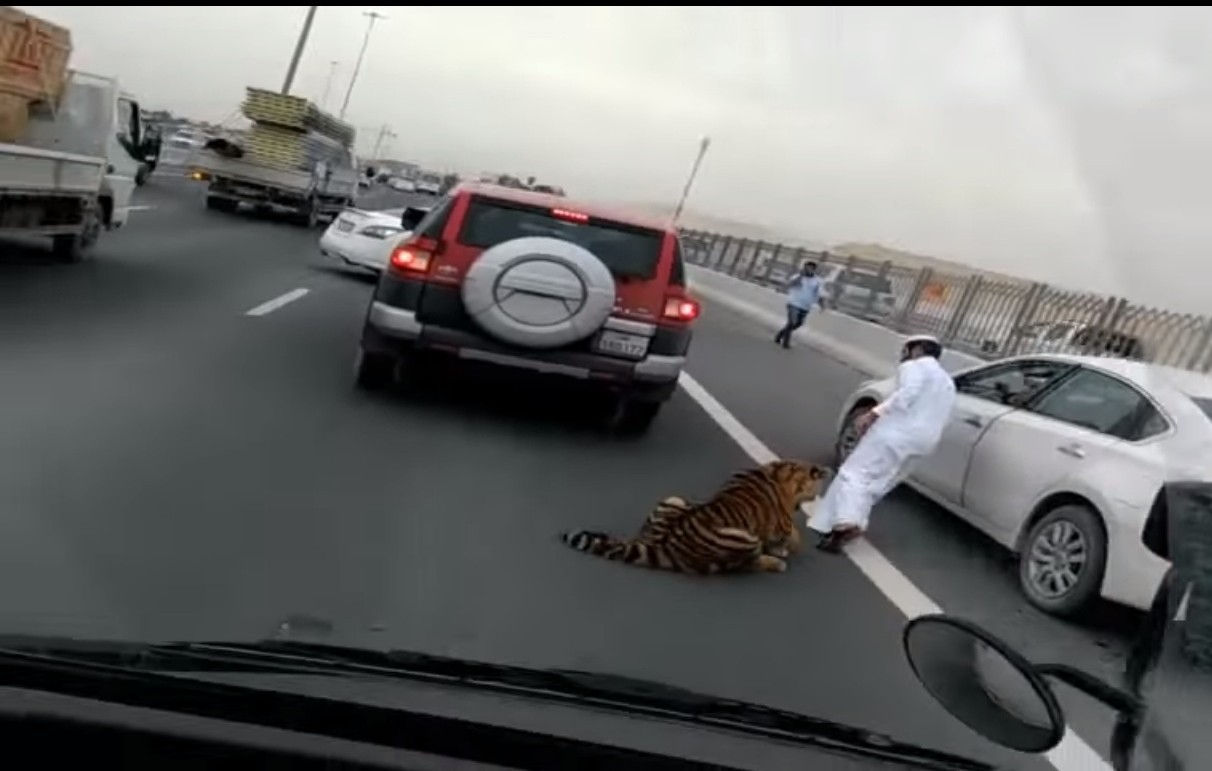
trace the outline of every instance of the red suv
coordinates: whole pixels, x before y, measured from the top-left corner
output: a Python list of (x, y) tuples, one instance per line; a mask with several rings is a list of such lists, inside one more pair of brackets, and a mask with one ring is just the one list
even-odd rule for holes
[(373, 390), (395, 382), (404, 364), (415, 365), (420, 353), (439, 353), (467, 360), (592, 381), (617, 393), (616, 428), (635, 433), (644, 432), (676, 388), (701, 306), (688, 295), (677, 232), (665, 223), (576, 204), (563, 197), (470, 182), (454, 188), (416, 223), (406, 221), (419, 214), (406, 209), (403, 224), (413, 235), (395, 248), (377, 286), (364, 324), (357, 366), (357, 383)]

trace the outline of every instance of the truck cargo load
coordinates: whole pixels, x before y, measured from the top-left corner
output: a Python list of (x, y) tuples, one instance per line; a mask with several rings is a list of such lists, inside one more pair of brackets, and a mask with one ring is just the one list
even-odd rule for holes
[(325, 112), (305, 98), (248, 87), (240, 111), (253, 125), (235, 141), (212, 141), (193, 159), (191, 176), (208, 183), (206, 206), (212, 210), (232, 212), (242, 204), (264, 211), (285, 209), (300, 225), (315, 226), (321, 216), (332, 216), (355, 202), (358, 185), (357, 163), (351, 150), (357, 133), (353, 127)]
[(87, 257), (103, 233), (126, 224), (131, 210), (131, 197), (149, 150), (139, 105), (114, 78), (69, 70), (72, 42), (69, 30), (8, 6), (0, 6), (0, 236), (49, 237), (55, 256), (66, 262), (77, 262)]
[(0, 6), (0, 142), (14, 142), (25, 133), (31, 104), (35, 102), (58, 103), (66, 83), (72, 44), (70, 31), (10, 6)]

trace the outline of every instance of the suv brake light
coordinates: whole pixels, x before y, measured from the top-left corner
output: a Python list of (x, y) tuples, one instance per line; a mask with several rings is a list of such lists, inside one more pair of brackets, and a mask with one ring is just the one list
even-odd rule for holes
[(552, 216), (558, 219), (581, 223), (587, 223), (589, 220), (589, 216), (583, 213), (554, 207), (551, 211)]
[(700, 312), (700, 307), (699, 303), (691, 299), (684, 297), (678, 297), (674, 296), (666, 299), (663, 316), (668, 319), (686, 322), (692, 321), (697, 318)]
[(415, 237), (397, 246), (392, 252), (389, 259), (389, 266), (398, 271), (420, 275), (427, 273), (435, 257), (441, 255), (443, 251), (441, 241), (428, 237)]
[(391, 254), (389, 262), (391, 267), (397, 270), (410, 273), (423, 274), (428, 271), (433, 256), (431, 252), (423, 249), (417, 244), (405, 244), (395, 248)]

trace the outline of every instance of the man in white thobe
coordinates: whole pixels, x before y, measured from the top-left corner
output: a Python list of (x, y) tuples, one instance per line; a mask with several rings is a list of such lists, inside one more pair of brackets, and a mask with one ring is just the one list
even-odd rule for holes
[(840, 553), (842, 546), (865, 532), (874, 505), (903, 480), (915, 459), (933, 452), (950, 417), (955, 397), (954, 380), (938, 362), (942, 352), (941, 343), (932, 336), (919, 335), (908, 337), (903, 347), (894, 390), (882, 403), (856, 418), (855, 426), (860, 434), (858, 444), (841, 465), (823, 497), (818, 502), (808, 521), (809, 528), (822, 536), (817, 548), (830, 553)]

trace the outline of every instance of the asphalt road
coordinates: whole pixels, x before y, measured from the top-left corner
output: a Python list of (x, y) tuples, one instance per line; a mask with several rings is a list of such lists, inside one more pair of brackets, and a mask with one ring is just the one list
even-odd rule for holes
[[(142, 206), (125, 230), (105, 236), (92, 263), (69, 267), (48, 264), (42, 251), (18, 249), (0, 261), (0, 304), (3, 314), (0, 432), (0, 627), (3, 631), (145, 639), (252, 639), (264, 637), (291, 614), (322, 619), (335, 643), (409, 648), (492, 661), (610, 671), (801, 711), (1018, 768), (1047, 768), (1046, 762), (994, 748), (951, 718), (918, 687), (900, 651), (901, 614), (849, 560), (810, 553), (783, 575), (695, 579), (625, 568), (573, 552), (557, 542), (559, 531), (584, 526), (631, 533), (654, 501), (669, 494), (705, 496), (748, 457), (696, 401), (680, 390), (648, 437), (635, 443), (606, 437), (582, 403), (542, 387), (443, 377), (412, 394), (371, 397), (352, 388), (352, 362), (372, 283), (326, 262), (316, 251), (317, 233), (283, 223), (205, 211), (199, 189), (160, 175), (139, 192)], [(1110, 675), (1119, 664), (1130, 618), (1113, 612), (1095, 627), (1059, 623), (1027, 608), (998, 552), (912, 493), (897, 493), (878, 511), (872, 537), (877, 547), (944, 608), (985, 624), (1037, 659), (1062, 660)], [(769, 342), (770, 331), (709, 306), (693, 348), (690, 373), (764, 442), (781, 454), (823, 459), (841, 399), (860, 377), (844, 366), (806, 350), (782, 351)], [(1101, 752), (1109, 722), (1098, 709), (1064, 696), (1078, 731)], [(300, 288), (307, 293), (263, 316), (247, 311)], [(403, 205), (407, 197), (375, 192), (362, 206)]]

